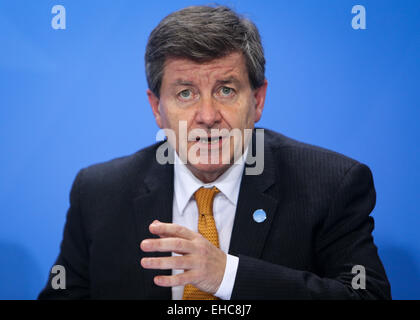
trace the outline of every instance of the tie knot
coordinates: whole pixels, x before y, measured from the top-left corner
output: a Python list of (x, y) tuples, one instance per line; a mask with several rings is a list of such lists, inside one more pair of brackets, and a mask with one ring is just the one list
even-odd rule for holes
[(207, 215), (213, 215), (213, 204), (214, 196), (219, 192), (220, 192), (216, 187), (210, 188), (206, 188), (202, 187), (194, 193), (194, 197), (197, 203), (198, 209), (200, 214)]

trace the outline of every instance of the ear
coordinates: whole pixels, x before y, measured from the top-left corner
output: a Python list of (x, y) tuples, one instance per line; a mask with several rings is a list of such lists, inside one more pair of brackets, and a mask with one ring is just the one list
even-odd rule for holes
[(259, 121), (262, 115), (263, 110), (264, 106), (267, 89), (268, 83), (266, 79), (265, 78), (263, 85), (260, 87), (254, 90), (255, 106), (255, 116), (254, 121), (255, 123)]
[(153, 115), (154, 113), (155, 120), (158, 126), (158, 127), (162, 129), (162, 120), (159, 107), (160, 103), (160, 99), (149, 89), (148, 88), (146, 92), (148, 97), (149, 103), (152, 109)]

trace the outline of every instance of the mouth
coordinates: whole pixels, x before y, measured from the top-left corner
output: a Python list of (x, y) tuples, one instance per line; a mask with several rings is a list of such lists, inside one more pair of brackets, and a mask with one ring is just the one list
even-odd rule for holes
[(221, 136), (210, 137), (206, 136), (207, 137), (198, 137), (196, 138), (196, 142), (198, 142), (202, 144), (215, 145), (219, 143), (223, 140), (223, 137)]

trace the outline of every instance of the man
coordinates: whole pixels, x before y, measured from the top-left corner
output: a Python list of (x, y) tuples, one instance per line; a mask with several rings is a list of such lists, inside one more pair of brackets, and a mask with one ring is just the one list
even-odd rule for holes
[[(39, 299), (61, 298), (78, 299), (87, 298), (178, 299), (390, 299), (390, 287), (372, 238), (373, 219), (369, 216), (375, 205), (375, 192), (371, 173), (367, 166), (337, 153), (299, 142), (265, 129), (263, 140), (259, 140), (254, 125), (261, 117), (266, 96), (265, 61), (259, 34), (254, 24), (225, 7), (198, 6), (184, 9), (167, 16), (151, 33), (145, 55), (148, 86), (147, 94), (157, 125), (167, 133), (168, 141), (154, 145), (129, 156), (82, 169), (76, 178), (71, 192), (70, 203), (61, 249), (56, 265), (62, 265), (66, 271), (66, 289), (53, 289), (52, 274)], [(256, 158), (263, 159), (263, 170), (257, 174), (247, 174), (248, 159), (258, 152), (258, 146), (264, 149)], [(175, 164), (161, 162), (161, 147), (168, 143), (167, 153), (173, 156)], [(363, 272), (358, 279), (354, 269)], [(240, 133), (239, 139), (229, 133)], [(251, 130), (251, 139), (245, 134)]]

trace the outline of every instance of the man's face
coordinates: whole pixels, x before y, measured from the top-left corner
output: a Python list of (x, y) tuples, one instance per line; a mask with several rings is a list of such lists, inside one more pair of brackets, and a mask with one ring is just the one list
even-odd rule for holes
[[(158, 126), (163, 129), (171, 129), (175, 134), (177, 143), (171, 142), (179, 156), (184, 142), (188, 157), (187, 165), (194, 174), (203, 181), (213, 181), (225, 171), (233, 163), (234, 155), (234, 138), (226, 136), (226, 134), (215, 134), (216, 129), (226, 132), (238, 128), (243, 134), (245, 129), (253, 129), (255, 122), (259, 121), (262, 113), (266, 91), (267, 82), (260, 88), (253, 90), (250, 84), (245, 59), (242, 53), (232, 53), (224, 57), (204, 63), (197, 63), (191, 60), (179, 58), (167, 59), (164, 69), (159, 100), (149, 89), (148, 96)], [(180, 136), (180, 126), (185, 122), (190, 141), (185, 141), (186, 137)], [(217, 162), (210, 159), (211, 153), (219, 155)], [(227, 155), (229, 164), (225, 162)], [(225, 148), (228, 143), (231, 148)], [(209, 161), (203, 161), (204, 157)]]

